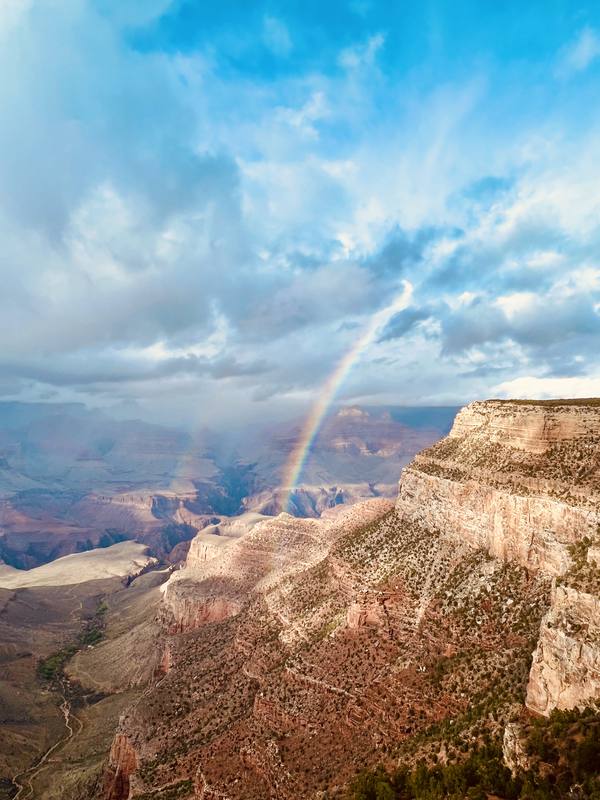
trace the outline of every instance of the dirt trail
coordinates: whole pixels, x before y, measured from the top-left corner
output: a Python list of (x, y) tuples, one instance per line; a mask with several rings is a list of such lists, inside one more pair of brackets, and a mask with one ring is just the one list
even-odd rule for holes
[[(68, 688), (63, 680), (61, 684), (62, 702), (59, 707), (63, 715), (65, 724), (66, 734), (49, 748), (45, 752), (32, 766), (12, 778), (12, 783), (18, 789), (13, 800), (27, 800), (34, 797), (34, 788), (32, 782), (37, 775), (49, 766), (48, 759), (58, 748), (64, 745), (83, 729), (83, 722), (72, 713), (70, 700), (68, 698)], [(76, 732), (71, 723), (72, 719), (79, 726)]]

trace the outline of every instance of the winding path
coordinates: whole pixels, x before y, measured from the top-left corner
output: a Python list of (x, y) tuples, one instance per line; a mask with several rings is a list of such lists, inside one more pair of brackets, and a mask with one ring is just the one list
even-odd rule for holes
[[(60, 709), (63, 715), (66, 730), (66, 734), (49, 748), (45, 752), (30, 768), (16, 775), (11, 779), (13, 784), (17, 789), (17, 793), (12, 800), (26, 800), (35, 796), (32, 781), (39, 773), (45, 769), (49, 758), (55, 750), (69, 741), (78, 733), (83, 729), (83, 723), (71, 712), (71, 704), (67, 696), (64, 683), (61, 683), (63, 700), (60, 705)], [(76, 721), (79, 727), (75, 732), (70, 720)]]

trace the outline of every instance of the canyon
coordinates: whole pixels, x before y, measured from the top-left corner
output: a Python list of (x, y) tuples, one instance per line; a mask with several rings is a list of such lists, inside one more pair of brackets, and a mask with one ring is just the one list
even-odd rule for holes
[(558, 710), (585, 709), (600, 697), (600, 570), (599, 566), (600, 402), (592, 401), (490, 401), (474, 403), (460, 411), (448, 435), (420, 452), (402, 471), (397, 496), (322, 505), (319, 517), (247, 508), (233, 518), (214, 518), (195, 535), (180, 568), (145, 573), (113, 594), (106, 593), (106, 630), (102, 642), (79, 650), (64, 665), (65, 680), (102, 700), (84, 708), (83, 736), (71, 739), (33, 783), (40, 798), (73, 800), (170, 800), (283, 800), (345, 798), (356, 775), (365, 768), (455, 763), (487, 741), (503, 744), (505, 764), (516, 774), (529, 768), (523, 730)]
[(181, 561), (194, 534), (216, 520), (253, 512), (273, 516), (285, 509), (300, 517), (317, 517), (329, 507), (379, 496), (394, 496), (398, 471), (423, 447), (432, 443), (447, 431), (457, 409), (382, 409), (340, 408), (326, 418), (307, 464), (302, 485), (295, 489), (288, 504), (289, 487), (280, 487), (282, 469), (302, 427), (295, 421), (239, 432), (183, 431), (133, 420), (119, 421), (77, 405), (0, 403), (0, 561), (19, 569), (30, 569), (67, 555), (131, 539), (147, 545), (155, 557), (170, 564)]

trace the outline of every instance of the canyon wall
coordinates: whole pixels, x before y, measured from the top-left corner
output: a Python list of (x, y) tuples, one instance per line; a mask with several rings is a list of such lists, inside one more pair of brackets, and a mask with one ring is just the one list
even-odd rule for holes
[(532, 710), (546, 716), (554, 709), (570, 709), (584, 706), (600, 698), (600, 597), (563, 585), (553, 587), (551, 607), (542, 620), (539, 640), (533, 659), (527, 691), (526, 705)]
[(548, 714), (553, 710), (580, 706), (600, 695), (600, 599), (571, 585), (581, 575), (583, 564), (574, 563), (583, 546), (588, 552), (585, 568), (589, 584), (597, 585), (594, 575), (598, 568), (596, 539), (600, 518), (600, 406), (594, 402), (530, 403), (503, 401), (476, 402), (459, 412), (449, 436), (416, 457), (415, 461), (403, 471), (396, 510), (402, 520), (453, 535), (475, 547), (487, 550), (493, 556), (563, 580), (563, 585), (554, 586), (550, 608), (543, 621), (531, 671), (526, 704), (537, 713)]
[(139, 761), (137, 753), (127, 736), (117, 732), (110, 751), (108, 767), (105, 775), (104, 788), (104, 796), (106, 800), (126, 800), (130, 795), (130, 779), (138, 767)]
[(473, 546), (487, 549), (493, 556), (517, 562), (531, 570), (541, 570), (555, 576), (566, 574), (571, 562), (569, 548), (586, 536), (594, 536), (600, 521), (600, 468), (599, 464), (600, 406), (548, 406), (499, 401), (472, 403), (460, 412), (448, 437), (422, 453), (403, 471), (397, 506), (399, 516), (434, 529), (452, 532)]
[(331, 509), (320, 519), (300, 519), (284, 513), (274, 517), (263, 517), (258, 514), (247, 513), (236, 519), (206, 528), (192, 540), (184, 568), (176, 571), (164, 586), (163, 622), (170, 633), (188, 631), (212, 622), (221, 621), (238, 614), (257, 592), (264, 592), (284, 578), (304, 571), (324, 557), (337, 537), (381, 516), (393, 507), (392, 502), (381, 497), (355, 506), (341, 506)]

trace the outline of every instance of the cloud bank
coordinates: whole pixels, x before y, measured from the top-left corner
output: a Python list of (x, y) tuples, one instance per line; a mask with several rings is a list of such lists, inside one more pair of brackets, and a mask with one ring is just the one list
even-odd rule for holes
[(599, 82), (599, 21), (593, 5), (571, 19), (534, 3), (522, 20), (528, 43), (510, 34), (511, 3), (468, 17), (467, 3), (401, 11), (396, 4), (306, 4), (301, 11), (265, 2), (234, 9), (231, 5), (176, 1), (11, 0), (0, 21), (0, 279), (0, 396), (15, 399), (76, 399), (110, 408), (127, 408), (149, 418), (205, 424), (291, 413), (305, 408), (373, 314), (389, 305), (408, 279), (413, 288), (411, 305), (393, 317), (341, 387), (344, 400), (389, 403), (454, 403), (495, 394), (588, 393), (599, 382), (600, 286), (600, 122), (596, 99)]

